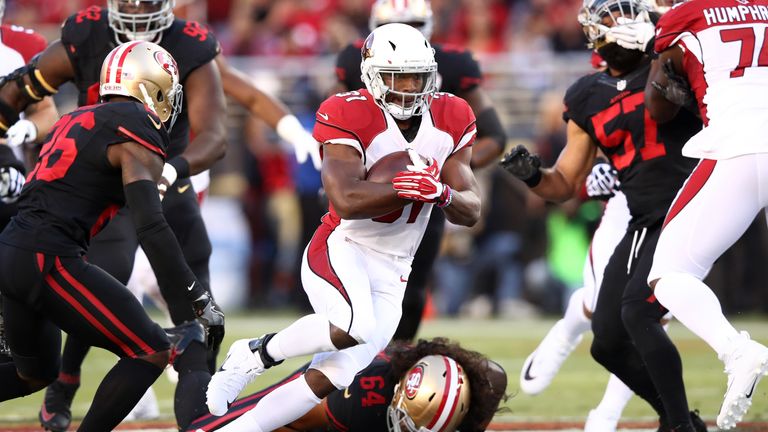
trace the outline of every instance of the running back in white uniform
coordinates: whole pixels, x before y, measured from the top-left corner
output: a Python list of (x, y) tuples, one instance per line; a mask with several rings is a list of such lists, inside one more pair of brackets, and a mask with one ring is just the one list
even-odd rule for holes
[[(318, 110), (317, 121), (313, 136), (320, 142), (348, 145), (359, 151), (366, 170), (387, 154), (412, 148), (422, 155), (436, 160), (441, 169), (448, 156), (473, 143), (476, 132), (474, 118), (468, 103), (449, 93), (437, 93), (430, 109), (430, 115), (423, 115), (417, 135), (412, 142), (408, 143), (392, 117), (376, 105), (367, 90), (359, 90), (335, 95), (326, 100)], [(324, 223), (337, 224), (346, 237), (355, 242), (380, 252), (402, 257), (412, 257), (421, 241), (433, 204), (429, 203), (414, 202), (395, 212), (374, 219), (356, 220), (339, 219), (331, 205), (329, 214), (322, 219)]]
[[(345, 331), (361, 343), (348, 349), (315, 355), (311, 367), (325, 373), (337, 388), (346, 387), (356, 372), (367, 366), (377, 353), (388, 344), (400, 320), (402, 300), (410, 272), (413, 256), (422, 238), (433, 204), (414, 202), (393, 213), (372, 219), (360, 220), (341, 219), (331, 206), (306, 249), (302, 263), (302, 284), (316, 313), (325, 315), (333, 325)], [(361, 162), (367, 169), (387, 154), (411, 148), (426, 157), (435, 158), (441, 168), (448, 157), (460, 150), (471, 146), (475, 137), (475, 118), (469, 106), (464, 100), (449, 94), (440, 93), (436, 95), (429, 112), (423, 114), (418, 132), (412, 142), (407, 142), (391, 115), (377, 106), (367, 90), (332, 95), (319, 108), (313, 135), (319, 143), (349, 145), (360, 153)]]

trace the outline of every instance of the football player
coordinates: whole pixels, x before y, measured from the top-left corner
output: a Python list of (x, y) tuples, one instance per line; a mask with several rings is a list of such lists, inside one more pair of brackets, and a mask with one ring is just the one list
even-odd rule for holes
[[(618, 174), (631, 216), (626, 232), (607, 264), (592, 317), (593, 341), (591, 351), (594, 358), (651, 405), (658, 414), (663, 430), (698, 430), (707, 428), (694, 413), (689, 412), (682, 376), (679, 354), (663, 329), (661, 320), (666, 311), (655, 300), (645, 282), (666, 209), (674, 198), (674, 193), (693, 168), (695, 161), (682, 156), (679, 150), (685, 140), (697, 131), (701, 124), (696, 115), (683, 109), (671, 123), (661, 125), (654, 122), (643, 106), (644, 90), (650, 69), (650, 60), (646, 50), (653, 33), (648, 4), (643, 0), (585, 0), (579, 20), (591, 45), (607, 63), (607, 70), (582, 77), (566, 91), (564, 118), (567, 123), (567, 145), (552, 168), (542, 169), (538, 158), (520, 146), (505, 156), (501, 164), (511, 173), (525, 182), (533, 192), (549, 200), (562, 201), (572, 197), (581, 186), (592, 165), (598, 147), (610, 159)], [(660, 342), (652, 352), (639, 352), (635, 344), (652, 338)], [(663, 374), (649, 375), (651, 364), (666, 368)]]
[[(338, 94), (322, 103), (317, 113), (314, 136), (323, 146), (322, 182), (331, 206), (307, 247), (302, 262), (302, 284), (316, 313), (303, 317), (281, 331), (253, 339), (235, 340), (223, 365), (208, 384), (207, 401), (211, 414), (222, 416), (243, 388), (264, 370), (292, 357), (315, 354), (307, 373), (267, 395), (258, 405), (222, 430), (272, 430), (298, 419), (336, 389), (348, 388), (357, 373), (366, 367), (390, 341), (401, 316), (402, 299), (414, 254), (423, 234), (433, 206), (437, 205), (452, 223), (472, 227), (480, 218), (480, 201), (477, 183), (469, 165), (476, 132), (474, 115), (465, 101), (450, 94), (436, 93), (436, 66), (433, 49), (419, 31), (405, 24), (388, 24), (375, 29), (366, 40), (361, 68), (367, 88)], [(366, 181), (366, 171), (380, 158), (408, 148), (412, 161), (388, 183)]]
[[(415, 431), (422, 427), (444, 430), (478, 431), (485, 430), (505, 395), (507, 377), (501, 366), (476, 352), (466, 350), (442, 337), (429, 340), (421, 340), (415, 345), (400, 344), (392, 345), (377, 355), (373, 362), (356, 376), (348, 389), (334, 391), (303, 416), (287, 425), (285, 430), (387, 431), (388, 421), (390, 430), (406, 430)], [(193, 422), (187, 430), (209, 431), (216, 430), (231, 422), (256, 405), (269, 393), (300, 376), (310, 366), (307, 364), (276, 384), (235, 401), (223, 416), (205, 415)], [(452, 366), (456, 362), (459, 373), (443, 374), (451, 371), (445, 365)], [(441, 417), (448, 417), (452, 411), (452, 417), (437, 425)]]
[[(438, 69), (438, 89), (442, 92), (451, 93), (466, 100), (477, 118), (477, 138), (473, 147), (471, 167), (485, 167), (500, 156), (506, 145), (506, 133), (488, 95), (480, 86), (482, 78), (479, 64), (470, 52), (459, 46), (433, 45)], [(395, 340), (413, 340), (418, 330), (426, 301), (426, 290), (429, 276), (438, 253), (446, 219), (439, 210), (434, 210), (425, 234), (415, 256), (403, 303), (403, 316), (394, 336)], [(433, 27), (433, 15), (430, 0), (376, 0), (372, 7), (369, 22), (370, 31), (389, 23), (402, 23), (414, 26), (429, 40)], [(337, 91), (344, 92), (364, 87), (360, 72), (361, 50), (364, 41), (360, 40), (342, 49), (338, 56), (336, 67)]]
[[(171, 141), (158, 190), (163, 196), (163, 211), (183, 250), (188, 263), (204, 290), (209, 291), (208, 261), (210, 254), (210, 244), (188, 176), (206, 169), (225, 153), (225, 105), (218, 69), (213, 60), (219, 52), (219, 45), (213, 35), (196, 22), (174, 19), (171, 0), (153, 1), (109, 0), (107, 8), (91, 7), (69, 17), (62, 26), (61, 39), (52, 43), (30, 64), (13, 72), (0, 91), (0, 105), (15, 112), (35, 102), (37, 98), (53, 94), (65, 82), (73, 82), (79, 90), (78, 104), (82, 106), (94, 104), (98, 100), (100, 64), (118, 43), (133, 40), (155, 41), (175, 56), (179, 67), (180, 83), (184, 85), (185, 91), (177, 122), (171, 132)], [(91, 242), (88, 259), (124, 283), (129, 277), (138, 241), (127, 208), (122, 208), (104, 231)], [(69, 336), (65, 349), (60, 377), (48, 388), (40, 417), (44, 427), (54, 430), (65, 430), (71, 419), (69, 407), (80, 380), (80, 366), (87, 351), (87, 345)], [(190, 421), (205, 409), (202, 389), (210, 378), (207, 348), (194, 342), (174, 364), (180, 375), (175, 406), (177, 420), (180, 424)], [(183, 295), (166, 279), (158, 278), (174, 323), (178, 324), (195, 319)], [(223, 322), (211, 328), (212, 350), (223, 337)], [(190, 141), (190, 131), (196, 137)]]
[[(765, 179), (768, 174), (768, 140), (764, 132), (768, 102), (761, 92), (768, 82), (768, 63), (766, 59), (767, 1), (750, 1), (722, 0), (718, 1), (690, 1), (675, 5), (658, 23), (654, 49), (661, 54), (653, 64), (646, 88), (646, 104), (652, 117), (660, 122), (674, 118), (690, 100), (697, 108), (706, 126), (684, 145), (683, 155), (702, 159), (682, 187), (667, 213), (647, 280), (656, 298), (682, 323), (711, 346), (724, 363), (728, 379), (724, 399), (717, 417), (717, 427), (724, 429), (734, 428), (749, 409), (759, 381), (768, 371), (768, 348), (735, 329), (724, 316), (718, 299), (702, 280), (712, 267), (714, 261), (742, 235), (758, 213), (768, 205), (768, 196), (764, 193)], [(640, 349), (652, 350), (660, 342), (649, 339)], [(669, 367), (664, 365), (648, 364), (649, 369)]]
[(136, 229), (136, 234), (159, 276), (166, 279), (186, 300), (187, 306), (206, 326), (223, 324), (223, 315), (215, 309), (211, 299), (184, 260), (183, 253), (163, 215), (156, 185), (160, 177), (170, 141), (168, 133), (179, 113), (182, 96), (178, 67), (173, 57), (158, 45), (143, 40), (120, 45), (110, 52), (101, 68), (99, 92), (105, 103), (81, 108), (62, 117), (48, 137), (19, 199), (19, 212), (0, 236), (0, 290), (8, 339), (14, 362), (0, 366), (3, 385), (0, 391), (0, 400), (8, 400), (38, 391), (55, 379), (60, 361), (61, 329), (89, 343), (113, 351), (120, 359), (104, 378), (81, 425), (80, 430), (113, 430), (165, 368), (171, 358), (171, 346), (167, 335), (146, 313), (127, 288), (101, 269), (84, 258), (90, 240), (107, 224), (118, 208), (128, 204)]
[[(190, 266), (207, 290), (209, 280), (208, 263), (211, 247), (188, 176), (205, 170), (223, 155), (225, 143), (225, 108), (221, 85), (230, 94), (274, 127), (283, 138), (293, 142), (299, 161), (311, 156), (316, 167), (319, 163), (319, 146), (283, 106), (257, 89), (241, 74), (228, 67), (221, 55), (214, 35), (197, 22), (173, 18), (173, 0), (144, 1), (110, 0), (106, 9), (94, 6), (73, 15), (63, 24), (61, 40), (53, 43), (37, 60), (15, 74), (16, 82), (24, 85), (7, 85), (0, 89), (0, 105), (16, 109), (35, 100), (33, 96), (53, 93), (64, 82), (73, 81), (79, 89), (79, 105), (96, 103), (99, 64), (120, 40), (154, 40), (174, 54), (179, 64), (181, 80), (186, 90), (178, 123), (171, 133), (172, 143), (159, 187), (163, 200), (163, 209), (182, 246)], [(65, 430), (71, 420), (70, 406), (80, 381), (80, 368), (89, 347), (73, 338), (67, 338), (60, 377), (46, 392), (45, 410), (41, 410), (41, 422), (50, 430)], [(126, 209), (122, 209), (109, 227), (92, 241), (89, 259), (125, 284), (130, 275), (137, 243)], [(178, 425), (186, 424), (206, 409), (202, 392), (210, 376), (214, 354), (205, 360), (202, 346), (192, 346), (174, 366), (181, 371), (175, 407)], [(184, 298), (176, 294), (161, 280), (160, 287), (175, 324), (194, 319), (184, 305)], [(216, 340), (212, 345), (214, 353), (223, 335), (223, 328), (213, 328), (211, 336)], [(190, 132), (196, 137), (190, 141)]]

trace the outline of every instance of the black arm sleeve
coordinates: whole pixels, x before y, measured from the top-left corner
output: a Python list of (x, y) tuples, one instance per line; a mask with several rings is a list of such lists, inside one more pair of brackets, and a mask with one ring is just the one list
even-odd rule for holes
[(134, 222), (138, 239), (143, 249), (146, 254), (160, 285), (166, 284), (174, 289), (185, 290), (186, 297), (193, 302), (205, 293), (205, 289), (197, 280), (184, 259), (183, 253), (174, 234), (165, 220), (159, 198), (156, 184), (148, 180), (141, 180), (124, 185), (126, 200)]

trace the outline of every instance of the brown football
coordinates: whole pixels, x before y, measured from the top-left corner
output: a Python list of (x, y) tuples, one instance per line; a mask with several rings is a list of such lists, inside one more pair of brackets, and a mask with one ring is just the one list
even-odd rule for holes
[(403, 150), (404, 151), (397, 151), (386, 155), (374, 163), (368, 171), (366, 175), (366, 180), (377, 183), (390, 183), (394, 177), (398, 172), (407, 170), (407, 165), (412, 164), (408, 152)]

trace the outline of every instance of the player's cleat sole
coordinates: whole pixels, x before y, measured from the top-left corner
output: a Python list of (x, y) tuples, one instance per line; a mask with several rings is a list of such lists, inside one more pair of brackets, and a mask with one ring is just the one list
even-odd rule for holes
[(751, 406), (754, 393), (757, 385), (762, 377), (768, 374), (768, 348), (754, 341), (750, 340), (748, 334), (742, 332), (743, 337), (739, 344), (725, 359), (726, 369), (728, 376), (728, 385), (720, 411), (717, 418), (717, 426), (725, 430), (734, 428), (740, 422)]
[(71, 424), (71, 405), (79, 384), (67, 384), (60, 381), (56, 380), (46, 388), (45, 397), (38, 416), (42, 427), (45, 430), (56, 432), (65, 432)]

